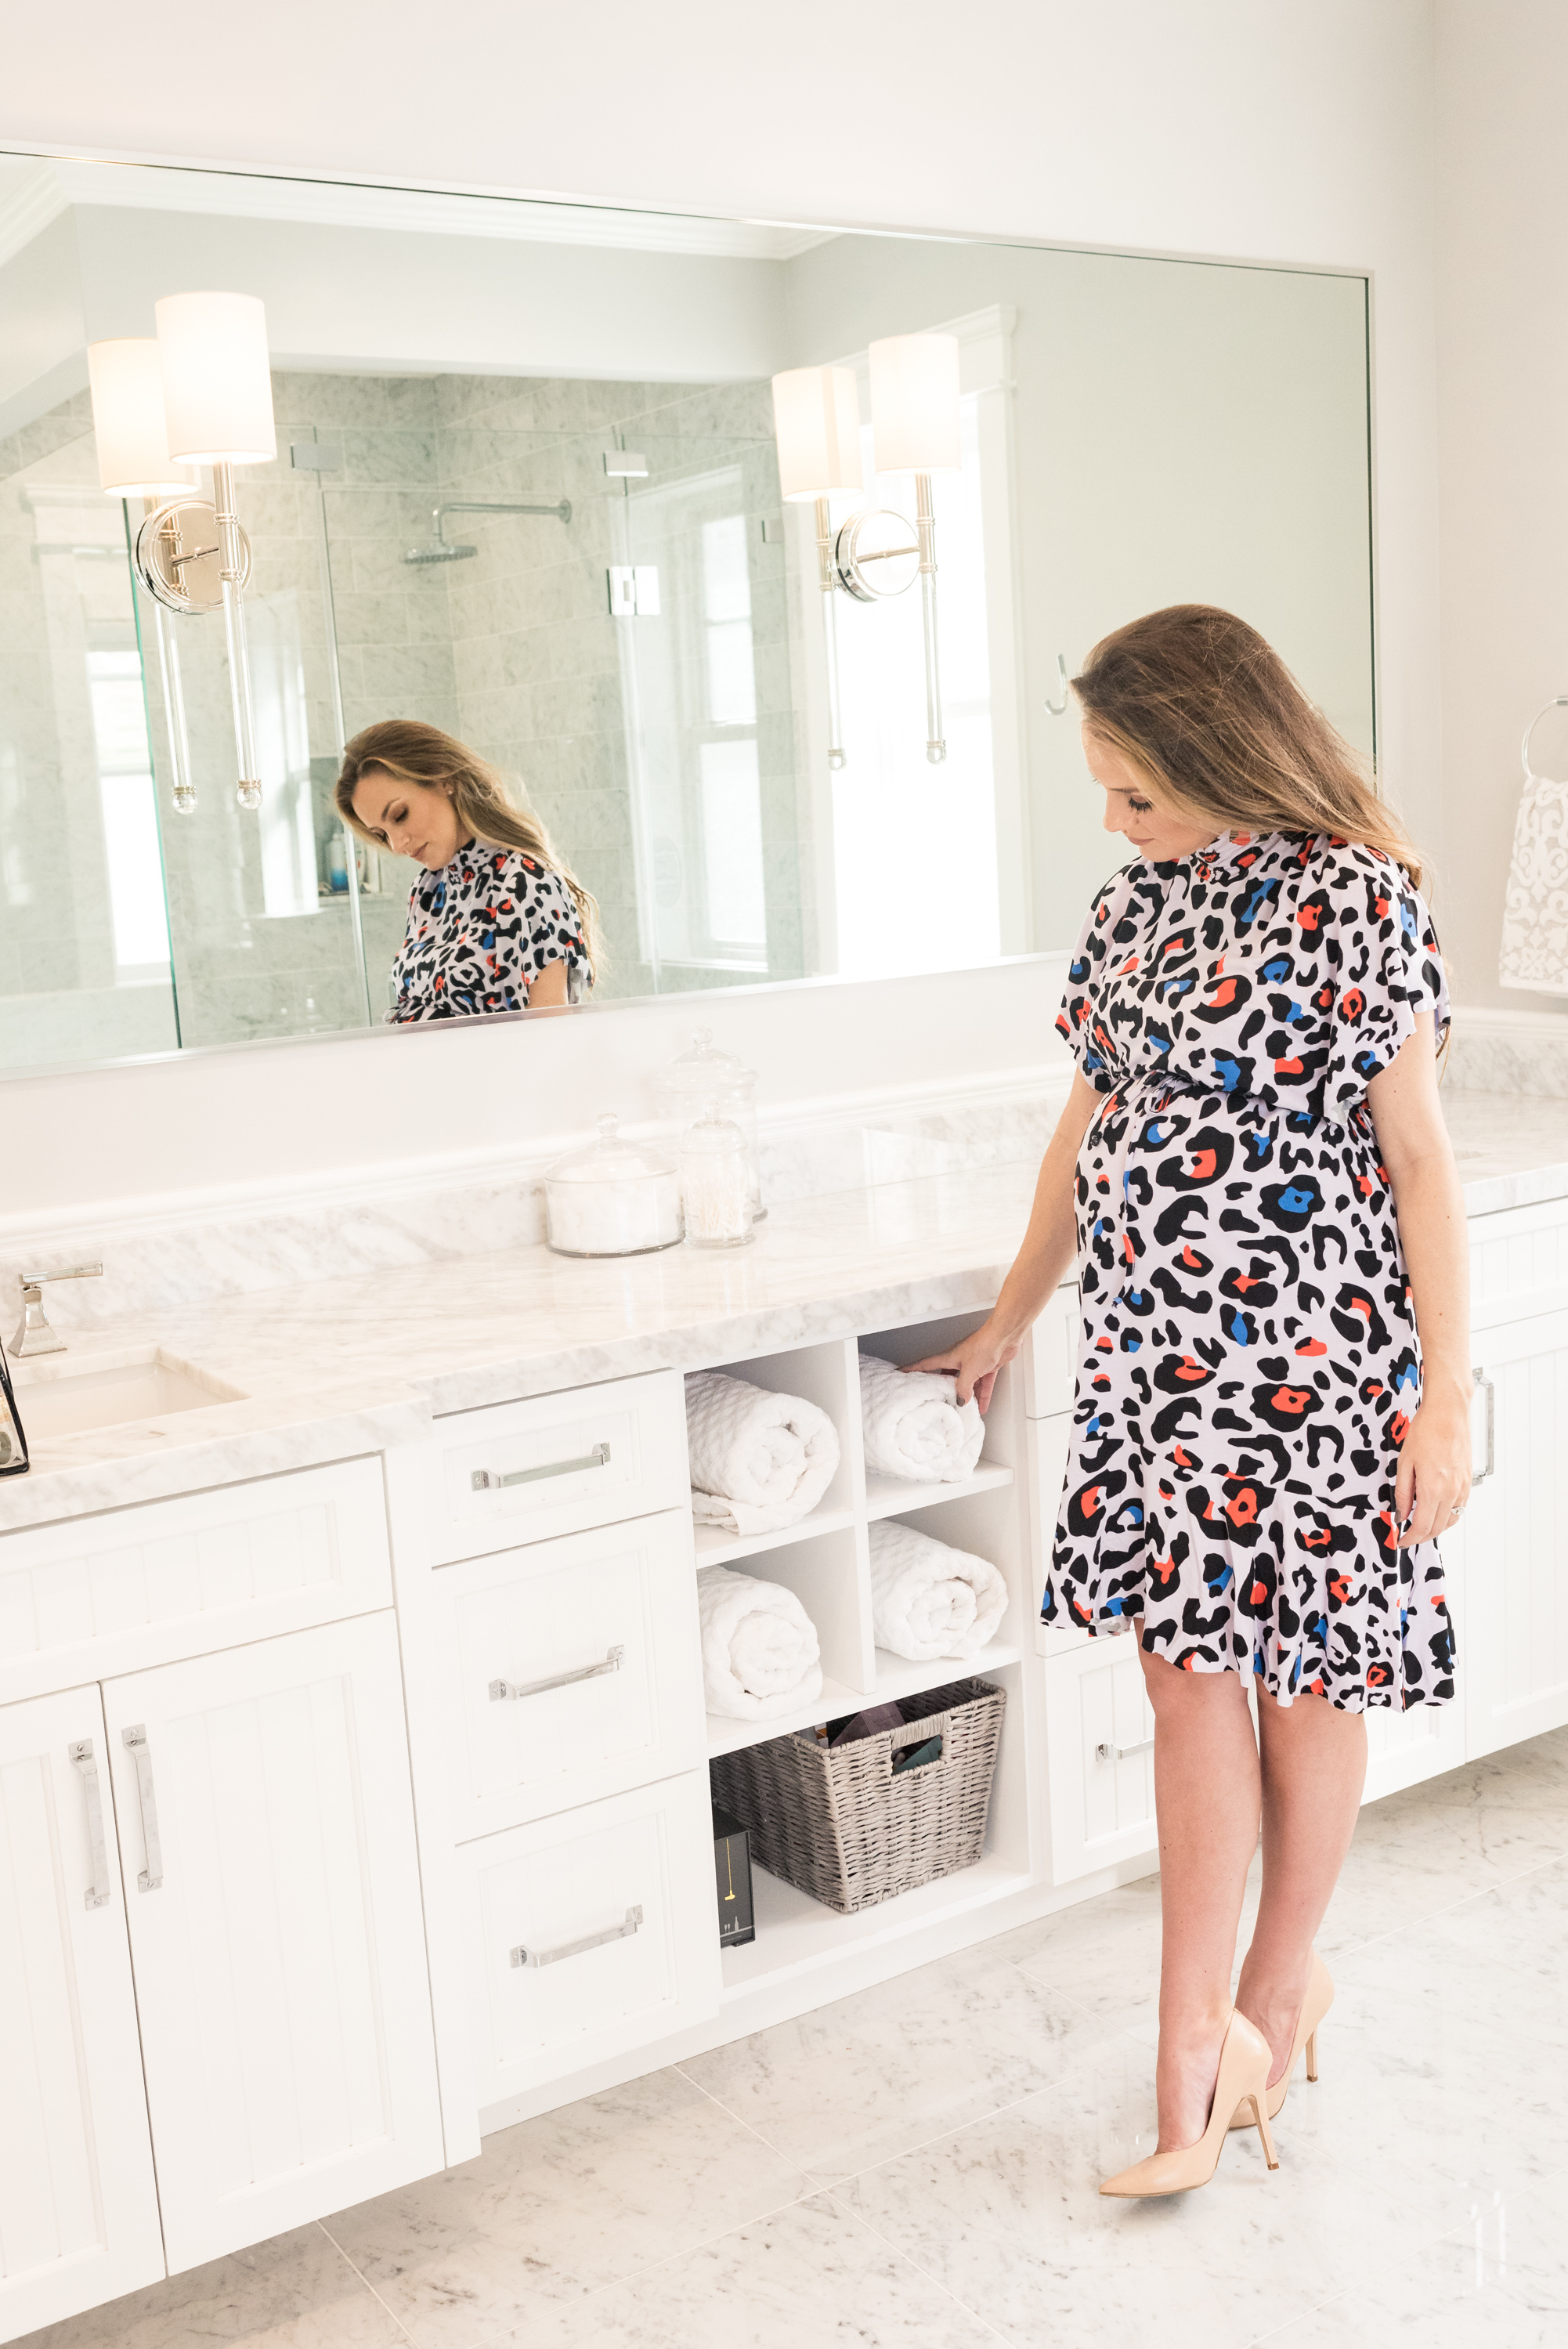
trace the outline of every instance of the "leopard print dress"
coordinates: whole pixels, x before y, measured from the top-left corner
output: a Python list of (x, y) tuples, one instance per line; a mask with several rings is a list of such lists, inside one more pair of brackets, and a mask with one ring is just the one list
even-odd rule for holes
[(1420, 1394), (1420, 1350), (1392, 1195), (1366, 1102), (1367, 1088), (1430, 1010), (1439, 1040), (1449, 1017), (1440, 955), (1427, 908), (1400, 869), (1380, 853), (1322, 835), (1223, 836), (1189, 859), (1126, 865), (1097, 895), (1073, 961), (1058, 1025), (1102, 1102), (1079, 1149), (1076, 1185), (1083, 1319), (1069, 1464), (1042, 1613), (1046, 1623), (1116, 1633), (1139, 1623), (1144, 1650), (1193, 1671), (1244, 1671), (1283, 1704), (1307, 1690), (1350, 1712), (1451, 1700), (1455, 1645), (1437, 1543), (1396, 1549), (1395, 1480), (1400, 1446)]
[(393, 1024), (525, 1009), (531, 986), (547, 964), (560, 959), (567, 965), (568, 1000), (579, 1001), (592, 975), (577, 905), (560, 874), (522, 851), (469, 842), (445, 867), (421, 874), (411, 890), (406, 935), (391, 967), (395, 999), (385, 1018)]

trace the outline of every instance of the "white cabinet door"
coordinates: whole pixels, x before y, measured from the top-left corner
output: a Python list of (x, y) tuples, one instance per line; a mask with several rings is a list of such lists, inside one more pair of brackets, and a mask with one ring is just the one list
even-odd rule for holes
[(1135, 1631), (1093, 1639), (1079, 1648), (1052, 1655), (1044, 1669), (1053, 1881), (1059, 1884), (1156, 1848), (1152, 1721)]
[(93, 1686), (0, 1708), (0, 2333), (6, 2341), (162, 2277), (164, 2268), (99, 1692)]
[(179, 2271), (441, 2168), (443, 2157), (396, 1627), (388, 1611), (138, 1674), (107, 1684), (104, 1695), (169, 2269)]
[[(1475, 1487), (1465, 1524), (1465, 1607), (1459, 1662), (1469, 1754), (1478, 1755), (1563, 1723), (1568, 1713), (1568, 1311), (1529, 1317), (1476, 1335), (1474, 1357), (1491, 1388), (1492, 1474)], [(1486, 1455), (1488, 1395), (1483, 1386), (1475, 1413), (1478, 1453)]]

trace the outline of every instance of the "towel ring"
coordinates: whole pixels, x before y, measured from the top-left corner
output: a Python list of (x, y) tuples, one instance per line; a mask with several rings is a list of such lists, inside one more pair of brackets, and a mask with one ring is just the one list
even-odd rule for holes
[(1526, 729), (1522, 739), (1521, 754), (1523, 770), (1526, 780), (1537, 780), (1530, 762), (1530, 744), (1535, 728), (1542, 718), (1553, 709), (1568, 708), (1568, 695), (1555, 697), (1537, 711)]

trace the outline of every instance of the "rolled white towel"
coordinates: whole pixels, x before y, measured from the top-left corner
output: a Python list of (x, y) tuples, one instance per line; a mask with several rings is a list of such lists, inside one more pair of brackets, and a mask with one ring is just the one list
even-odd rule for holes
[(975, 1401), (957, 1404), (955, 1377), (945, 1373), (899, 1371), (881, 1358), (862, 1353), (859, 1359), (866, 1466), (896, 1477), (923, 1481), (960, 1481), (971, 1475), (979, 1458), (984, 1442), (984, 1423)]
[(1006, 1584), (995, 1567), (982, 1557), (947, 1547), (914, 1528), (891, 1519), (873, 1522), (870, 1527), (870, 1557), (875, 1644), (913, 1661), (976, 1654), (994, 1637), (1006, 1606)]
[(797, 1522), (818, 1506), (840, 1462), (838, 1432), (826, 1413), (805, 1399), (771, 1392), (716, 1371), (687, 1374), (685, 1383), (694, 1517), (745, 1534), (778, 1531)]
[(785, 1588), (717, 1565), (701, 1570), (696, 1578), (706, 1705), (708, 1712), (732, 1718), (764, 1720), (774, 1718), (820, 1695), (823, 1679), (816, 1630), (797, 1597)]

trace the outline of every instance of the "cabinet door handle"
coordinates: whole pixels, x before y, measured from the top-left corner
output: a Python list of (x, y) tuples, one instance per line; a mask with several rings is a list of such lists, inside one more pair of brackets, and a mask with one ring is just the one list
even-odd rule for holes
[(488, 1683), (490, 1701), (512, 1701), (529, 1698), (542, 1692), (619, 1671), (624, 1653), (624, 1646), (617, 1645), (609, 1649), (603, 1661), (528, 1683), (512, 1683), (500, 1678)]
[(91, 1739), (67, 1744), (67, 1757), (82, 1776), (85, 1788), (93, 1879), (83, 1894), (85, 1906), (90, 1909), (108, 1904), (112, 1894), (107, 1850), (101, 1786)]
[(138, 1875), (138, 1887), (143, 1893), (160, 1888), (163, 1881), (161, 1852), (151, 1759), (145, 1726), (139, 1723), (122, 1730), (123, 1744), (131, 1756), (136, 1773), (144, 1845), (147, 1865)]
[(609, 1442), (601, 1442), (585, 1456), (502, 1474), (481, 1468), (471, 1472), (471, 1490), (499, 1489), (590, 1470), (606, 1464), (612, 1456)]
[(1096, 1761), (1100, 1764), (1119, 1762), (1151, 1750), (1154, 1744), (1154, 1737), (1150, 1736), (1138, 1744), (1120, 1747), (1109, 1743), (1097, 1744), (1094, 1752)]
[(1472, 1487), (1493, 1474), (1495, 1467), (1495, 1390), (1492, 1381), (1480, 1368), (1474, 1368), (1472, 1373), (1475, 1389), (1484, 1391), (1486, 1397), (1486, 1458), (1484, 1466), (1472, 1474)]
[(540, 1968), (579, 1955), (611, 1942), (634, 1936), (644, 1921), (643, 1907), (639, 1904), (626, 1909), (624, 1921), (582, 1939), (545, 1951), (531, 1950), (521, 1945), (510, 1951), (510, 1964), (514, 1968)]

